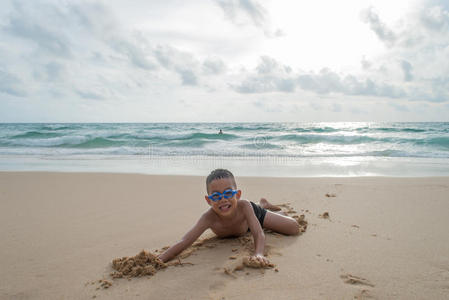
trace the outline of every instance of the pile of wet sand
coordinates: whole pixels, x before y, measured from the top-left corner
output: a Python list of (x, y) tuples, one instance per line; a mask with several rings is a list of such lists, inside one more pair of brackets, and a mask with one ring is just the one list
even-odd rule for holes
[(155, 274), (159, 270), (167, 267), (167, 265), (158, 258), (155, 254), (143, 250), (135, 256), (131, 257), (127, 257), (117, 258), (112, 261), (112, 268), (117, 271), (110, 273), (112, 278), (133, 277), (139, 277), (148, 275), (151, 276)]

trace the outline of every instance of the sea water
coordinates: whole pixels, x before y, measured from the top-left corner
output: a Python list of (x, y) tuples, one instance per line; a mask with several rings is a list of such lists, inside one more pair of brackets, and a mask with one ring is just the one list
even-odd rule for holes
[(0, 124), (0, 170), (67, 171), (86, 171), (159, 174), (205, 175), (213, 168), (228, 168), (241, 176), (432, 176), (449, 176), (449, 123), (390, 123), (338, 122), (334, 123), (60, 123)]

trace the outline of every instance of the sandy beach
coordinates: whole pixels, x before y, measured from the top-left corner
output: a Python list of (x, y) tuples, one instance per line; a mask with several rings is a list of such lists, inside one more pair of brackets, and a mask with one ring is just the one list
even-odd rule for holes
[[(129, 279), (111, 279), (111, 263), (114, 258), (137, 255), (142, 249), (152, 251), (173, 244), (194, 224), (202, 212), (208, 208), (203, 196), (205, 192), (204, 177), (92, 173), (0, 172), (0, 299), (284, 299), (447, 299), (449, 292), (449, 217), (449, 177), (411, 178), (368, 177), (350, 178), (298, 178), (236, 177), (243, 198), (257, 202), (263, 196), (277, 204), (287, 203), (308, 221), (307, 231), (299, 236), (284, 236), (265, 233), (269, 260), (277, 267), (270, 269), (247, 269), (226, 274), (225, 270), (234, 263), (230, 257), (241, 245), (238, 239), (214, 240), (212, 232), (207, 232), (200, 238), (208, 239), (210, 247), (202, 247), (182, 260), (182, 265), (168, 267), (151, 276)], [(106, 290), (97, 282), (102, 278), (113, 284)], [(326, 211), (330, 218), (322, 218)]]

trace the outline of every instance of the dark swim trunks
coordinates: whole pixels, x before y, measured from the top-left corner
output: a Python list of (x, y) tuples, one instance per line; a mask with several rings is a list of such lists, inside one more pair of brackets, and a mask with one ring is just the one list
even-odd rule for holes
[(255, 215), (259, 221), (261, 226), (263, 227), (264, 219), (267, 211), (266, 209), (261, 207), (257, 204), (256, 204), (251, 201), (250, 202), (253, 208)]

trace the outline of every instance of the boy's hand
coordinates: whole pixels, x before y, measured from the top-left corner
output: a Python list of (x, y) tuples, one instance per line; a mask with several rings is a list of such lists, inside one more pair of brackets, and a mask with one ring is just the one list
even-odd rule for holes
[(254, 262), (258, 264), (263, 267), (272, 267), (273, 265), (266, 257), (260, 254), (255, 254), (257, 255), (252, 256), (249, 258), (250, 262)]

